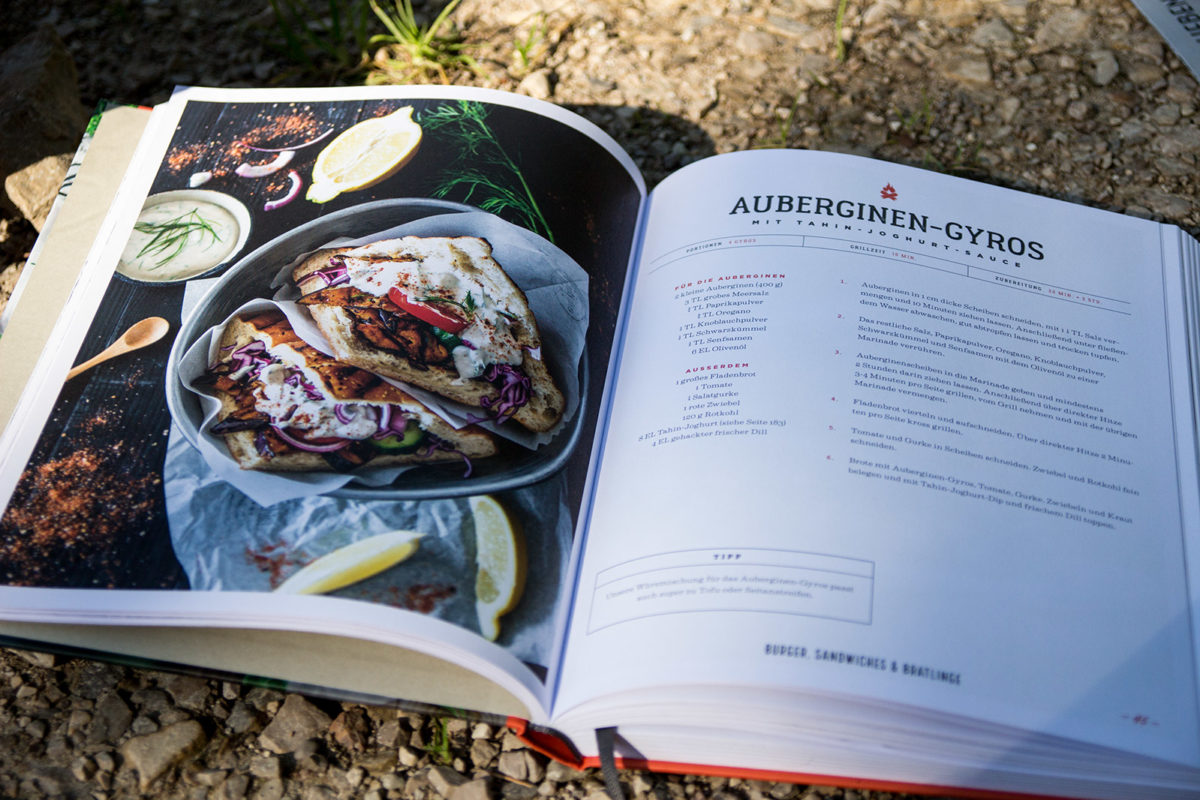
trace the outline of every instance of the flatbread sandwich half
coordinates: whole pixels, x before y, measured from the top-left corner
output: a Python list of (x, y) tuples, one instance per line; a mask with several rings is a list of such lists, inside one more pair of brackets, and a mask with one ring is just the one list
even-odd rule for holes
[(369, 372), (338, 361), (313, 348), (299, 338), (282, 312), (275, 309), (233, 318), (221, 334), (218, 362), (210, 367), (208, 377), (222, 404), (212, 432), (222, 436), (232, 456), (243, 469), (278, 471), (344, 471), (367, 464), (379, 466), (466, 460), (469, 474), (471, 460), (492, 455), (497, 451), (492, 435), (473, 427), (456, 430), (406, 393)]
[(298, 302), (306, 306), (340, 360), (480, 409), (481, 417), (503, 422), (510, 419), (535, 432), (549, 431), (562, 417), (565, 400), (541, 357), (541, 338), (526, 297), (492, 256), (491, 246), (485, 239), (474, 237), (409, 237), (355, 247), (319, 250), (294, 268), (292, 276), (302, 295)]

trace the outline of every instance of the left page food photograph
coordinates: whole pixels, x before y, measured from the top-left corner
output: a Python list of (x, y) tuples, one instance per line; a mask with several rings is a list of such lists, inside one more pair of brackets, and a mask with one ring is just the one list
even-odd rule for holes
[[(568, 561), (612, 338), (645, 187), (628, 157), (599, 129), (567, 111), (521, 97), (487, 91), (408, 87), (383, 90), (183, 90), (157, 110), (105, 224), (108, 238), (94, 248), (58, 329), (65, 354), (38, 363), (43, 378), (77, 367), (41, 399), (25, 397), (5, 436), (0, 475), (0, 580), (8, 619), (300, 629), (416, 646), (454, 660), (483, 660), (537, 693), (553, 657), (555, 625), (566, 601)], [(88, 364), (114, 344), (124, 353)]]

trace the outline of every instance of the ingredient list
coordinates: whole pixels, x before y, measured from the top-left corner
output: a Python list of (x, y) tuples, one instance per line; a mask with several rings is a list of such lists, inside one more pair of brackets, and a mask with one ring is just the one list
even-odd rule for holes
[(638, 440), (654, 448), (686, 440), (726, 436), (765, 436), (787, 425), (786, 420), (757, 406), (752, 397), (760, 378), (755, 360), (759, 344), (771, 333), (770, 315), (787, 280), (786, 273), (734, 273), (699, 277), (672, 287), (671, 302), (680, 321), (675, 332), (673, 360), (686, 365), (674, 380), (678, 414), (669, 424), (642, 433)]

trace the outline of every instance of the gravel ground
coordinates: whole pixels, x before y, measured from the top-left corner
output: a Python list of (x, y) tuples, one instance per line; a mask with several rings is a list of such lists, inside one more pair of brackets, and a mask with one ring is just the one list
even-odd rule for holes
[[(1129, 3), (1116, 0), (851, 0), (843, 23), (844, 60), (835, 52), (834, 0), (782, 0), (769, 4), (735, 0), (465, 0), (454, 14), (478, 67), (446, 74), (451, 82), (516, 90), (568, 106), (595, 121), (629, 150), (651, 184), (685, 163), (713, 153), (763, 146), (801, 147), (859, 153), (1175, 223), (1200, 234), (1197, 158), (1200, 153), (1200, 92), (1194, 79)], [(373, 707), (333, 703), (215, 681), (9, 651), (0, 654), (0, 795), (15, 797), (320, 798), (512, 798), (601, 796), (598, 776), (575, 774), (522, 749), (504, 730)], [(269, 5), (225, 0), (193, 4), (182, 0), (11, 0), (0, 24), (0, 47), (9, 44), (37, 19), (52, 22), (76, 59), (83, 100), (151, 103), (165, 99), (173, 84), (293, 85), (382, 79), (386, 62), (310, 57), (284, 46)], [(733, 780), (626, 773), (626, 789), (634, 797), (740, 800), (892, 797), (878, 793)], [(10, 279), (32, 242), (32, 228), (21, 219), (0, 219), (0, 263)], [(279, 731), (290, 724), (300, 730), (299, 744), (281, 742)]]

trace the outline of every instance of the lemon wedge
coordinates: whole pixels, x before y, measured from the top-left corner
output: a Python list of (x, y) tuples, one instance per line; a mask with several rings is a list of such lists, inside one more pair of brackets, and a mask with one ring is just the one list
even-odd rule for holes
[(330, 592), (369, 578), (410, 557), (418, 548), (418, 543), (423, 534), (405, 530), (398, 530), (373, 536), (347, 545), (318, 558), (297, 571), (276, 588), (275, 592), (297, 594), (316, 594)]
[(526, 558), (524, 537), (519, 524), (493, 496), (485, 495), (468, 498), (475, 526), (477, 568), (475, 590), (477, 616), (481, 632), (488, 640), (496, 641), (500, 632), (500, 617), (514, 609), (519, 601), (524, 588), (526, 573)]
[(306, 194), (308, 200), (319, 203), (328, 202), (344, 192), (367, 188), (393, 175), (414, 156), (422, 137), (422, 128), (412, 119), (413, 107), (405, 106), (390, 114), (361, 121), (339, 134), (318, 155), (312, 170), (312, 182)]

